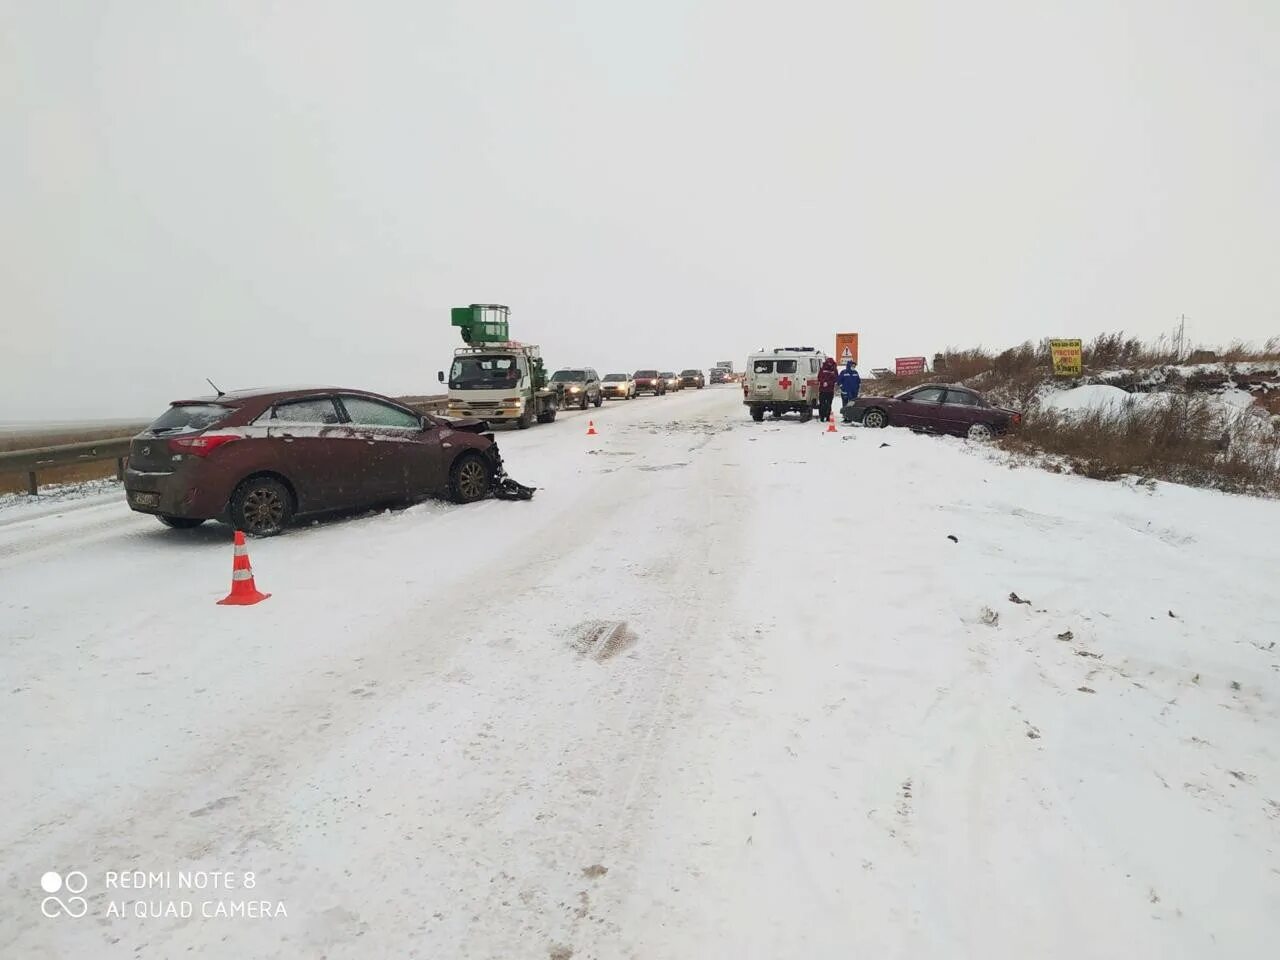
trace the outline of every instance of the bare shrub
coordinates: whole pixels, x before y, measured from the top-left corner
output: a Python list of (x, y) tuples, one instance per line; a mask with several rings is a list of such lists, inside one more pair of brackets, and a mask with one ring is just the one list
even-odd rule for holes
[(1268, 338), (1263, 346), (1259, 347), (1252, 343), (1239, 340), (1234, 341), (1226, 347), (1219, 351), (1219, 357), (1222, 361), (1234, 363), (1260, 362), (1280, 360), (1280, 336)]
[(1004, 377), (1012, 377), (1038, 370), (1047, 371), (1051, 369), (1052, 360), (1047, 341), (1043, 341), (1039, 344), (1034, 344), (1030, 341), (1026, 341), (1020, 345), (1004, 351), (996, 356), (991, 365), (991, 369), (998, 375)]
[(984, 348), (980, 347), (962, 350), (954, 347), (949, 347), (935, 358), (935, 372), (938, 377), (957, 382), (966, 381), (992, 369), (994, 364), (994, 355)]
[(1125, 337), (1123, 331), (1099, 334), (1083, 348), (1083, 361), (1086, 366), (1092, 368), (1105, 368), (1128, 367), (1136, 364), (1143, 353), (1143, 344), (1137, 337)]

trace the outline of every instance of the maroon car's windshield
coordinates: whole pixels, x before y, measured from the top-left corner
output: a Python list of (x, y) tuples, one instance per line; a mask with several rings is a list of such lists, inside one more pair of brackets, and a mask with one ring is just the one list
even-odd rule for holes
[(183, 404), (173, 405), (147, 428), (154, 433), (203, 430), (215, 424), (229, 414), (233, 408), (220, 404)]

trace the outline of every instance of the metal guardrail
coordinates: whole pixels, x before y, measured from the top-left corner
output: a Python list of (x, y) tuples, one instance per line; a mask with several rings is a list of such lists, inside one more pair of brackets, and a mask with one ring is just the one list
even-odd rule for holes
[[(27, 495), (38, 496), (38, 472), (53, 467), (116, 460), (116, 479), (123, 481), (125, 468), (132, 436), (0, 452), (0, 473), (27, 473)], [(447, 408), (447, 398), (435, 396), (416, 397), (399, 398), (406, 407), (424, 414), (442, 414)]]
[(0, 452), (0, 473), (26, 472), (28, 479), (27, 495), (38, 496), (37, 471), (51, 467), (116, 459), (116, 478), (122, 481), (131, 438), (120, 438), (50, 446), (14, 451)]

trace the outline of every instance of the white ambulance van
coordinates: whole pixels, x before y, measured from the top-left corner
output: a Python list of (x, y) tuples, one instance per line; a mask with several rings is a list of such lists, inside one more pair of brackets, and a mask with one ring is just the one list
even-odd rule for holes
[(743, 389), (744, 403), (749, 409), (753, 420), (760, 422), (768, 411), (778, 418), (789, 412), (799, 413), (802, 423), (811, 420), (818, 401), (818, 372), (826, 356), (822, 351), (812, 347), (780, 347), (750, 355), (747, 361)]

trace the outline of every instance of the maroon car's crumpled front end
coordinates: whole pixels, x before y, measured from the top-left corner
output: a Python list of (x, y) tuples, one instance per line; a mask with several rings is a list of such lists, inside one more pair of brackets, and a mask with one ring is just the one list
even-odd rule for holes
[(493, 465), (493, 494), (497, 499), (520, 500), (531, 500), (537, 488), (524, 485), (515, 481), (507, 475), (498, 445), (487, 421), (471, 418), (449, 421), (450, 428), (456, 431), (472, 433), (484, 436), (490, 440), (490, 444), (484, 451)]
[(461, 432), (465, 432), (483, 435), (491, 433), (491, 426), (487, 420), (475, 418), (448, 419), (448, 424), (451, 429)]

